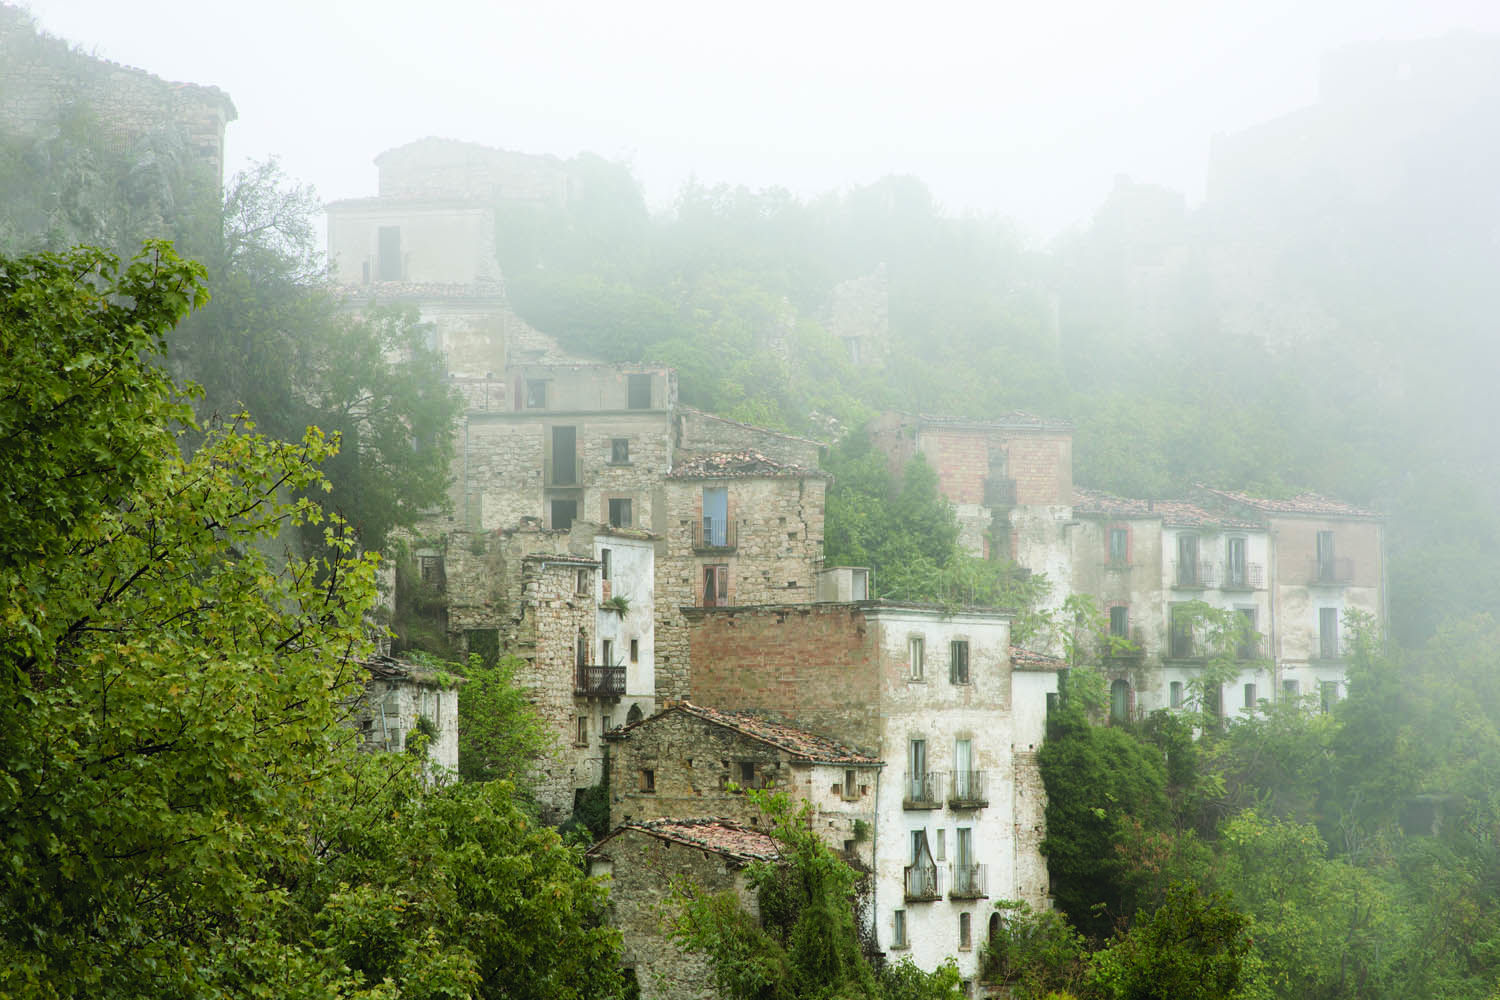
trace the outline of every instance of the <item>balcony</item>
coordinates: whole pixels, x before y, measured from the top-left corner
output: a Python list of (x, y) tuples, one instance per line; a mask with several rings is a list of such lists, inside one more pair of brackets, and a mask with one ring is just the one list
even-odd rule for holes
[(1349, 558), (1325, 558), (1312, 560), (1310, 567), (1311, 573), (1311, 586), (1346, 586), (1352, 583), (1354, 575), (1353, 561)]
[(1215, 566), (1211, 561), (1180, 561), (1173, 564), (1172, 586), (1176, 589), (1205, 589), (1214, 586)]
[(943, 804), (941, 774), (934, 772), (926, 772), (918, 774), (909, 774), (907, 780), (906, 795), (903, 801), (903, 808), (910, 810), (931, 809), (940, 808)]
[(993, 477), (986, 478), (983, 482), (983, 490), (984, 506), (992, 508), (1011, 508), (1017, 506), (1017, 495), (1016, 482), (1013, 478)]
[(714, 552), (732, 550), (737, 547), (737, 533), (735, 524), (720, 520), (716, 521), (704, 516), (701, 522), (694, 523), (693, 547), (696, 552)]
[(577, 667), (575, 682), (575, 696), (620, 698), (626, 693), (626, 665), (608, 665), (582, 664)]
[(1220, 589), (1225, 590), (1250, 591), (1264, 589), (1264, 566), (1258, 563), (1245, 563), (1240, 565), (1226, 564)]
[(941, 899), (942, 894), (938, 867), (934, 864), (926, 863), (905, 867), (904, 894), (906, 902), (933, 901)]
[(948, 895), (950, 899), (975, 899), (987, 897), (987, 866), (982, 864), (955, 864), (952, 869), (952, 880)]
[(985, 772), (978, 770), (954, 771), (952, 786), (948, 799), (949, 808), (957, 810), (978, 809), (988, 805), (986, 777)]

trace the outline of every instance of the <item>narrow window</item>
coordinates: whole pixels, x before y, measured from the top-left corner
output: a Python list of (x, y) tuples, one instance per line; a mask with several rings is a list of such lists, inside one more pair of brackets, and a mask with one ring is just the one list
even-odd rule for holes
[(1331, 712), (1339, 697), (1338, 683), (1334, 681), (1325, 681), (1320, 683), (1320, 704), (1321, 710), (1324, 714)]
[(924, 675), (924, 637), (919, 635), (909, 637), (910, 678), (915, 679), (922, 679)]
[(551, 469), (552, 473), (551, 484), (560, 486), (575, 485), (579, 482), (577, 463), (576, 438), (576, 426), (554, 426), (552, 430)]
[(1188, 608), (1184, 606), (1173, 606), (1171, 610), (1169, 654), (1174, 658), (1191, 658), (1194, 654), (1193, 621)]
[(601, 580), (610, 580), (612, 577), (612, 554), (610, 549), (605, 548), (600, 551), (601, 575)]
[(608, 514), (610, 526), (625, 528), (631, 527), (633, 523), (632, 516), (632, 501), (627, 498), (613, 498), (608, 501)]
[(579, 716), (577, 719), (577, 729), (576, 744), (582, 746), (587, 745), (589, 741), (589, 720), (587, 716)]
[(1338, 608), (1319, 608), (1319, 659), (1335, 659), (1339, 656)]
[(590, 586), (589, 571), (585, 569), (578, 569), (575, 573), (575, 590), (577, 594), (584, 595), (590, 593)]
[(953, 640), (950, 644), (950, 682), (957, 685), (969, 684), (969, 645), (967, 640)]
[(628, 398), (627, 405), (629, 409), (650, 409), (652, 400), (652, 376), (648, 374), (629, 374), (628, 379)]
[(1320, 582), (1332, 582), (1336, 580), (1336, 567), (1334, 543), (1334, 533), (1330, 529), (1317, 532), (1316, 545), (1316, 579)]
[(755, 764), (752, 762), (741, 762), (739, 765), (740, 777), (739, 784), (744, 788), (752, 788), (756, 787), (755, 780)]
[(1127, 605), (1114, 605), (1109, 608), (1110, 620), (1110, 637), (1123, 640), (1128, 638), (1129, 630), (1129, 610)]
[(936, 832), (936, 836), (935, 861), (946, 861), (946, 832), (944, 828), (938, 828)]
[(953, 790), (952, 794), (955, 799), (963, 801), (971, 801), (977, 798), (977, 777), (972, 768), (972, 741), (968, 739), (959, 739), (955, 741)]
[(378, 281), (398, 281), (402, 279), (402, 264), (401, 235), (399, 226), (380, 226), (378, 230), (378, 258), (377, 265)]
[(959, 950), (970, 950), (972, 946), (971, 939), (971, 914), (968, 912), (962, 912), (959, 916)]
[(855, 601), (863, 601), (868, 599), (868, 571), (864, 569), (854, 569), (851, 574), (851, 599)]
[(612, 464), (628, 464), (630, 460), (629, 449), (629, 440), (626, 438), (613, 438), (611, 441), (611, 455), (610, 460)]
[(630, 653), (630, 663), (639, 663), (639, 638), (632, 638), (629, 645)]
[(1243, 688), (1244, 700), (1243, 708), (1247, 709), (1251, 709), (1255, 708), (1257, 699), (1256, 686), (1254, 683), (1246, 683)]
[(912, 739), (909, 743), (909, 798), (915, 802), (927, 801), (927, 775), (926, 744), (924, 739)]
[(443, 557), (439, 555), (425, 556), (419, 556), (419, 566), (422, 583), (441, 592), (445, 589), (446, 583), (444, 561)]
[(893, 935), (892, 948), (904, 948), (908, 947), (905, 911), (898, 909), (893, 912)]
[(1112, 722), (1121, 723), (1128, 721), (1129, 716), (1131, 692), (1129, 682), (1123, 679), (1116, 679), (1111, 683), (1110, 692), (1110, 717)]
[(654, 769), (646, 768), (639, 771), (639, 787), (642, 792), (655, 792)]
[(1284, 679), (1282, 682), (1282, 692), (1284, 697), (1288, 699), (1295, 699), (1300, 697), (1300, 685), (1298, 679)]
[(1233, 587), (1244, 587), (1247, 583), (1247, 575), (1245, 554), (1246, 540), (1242, 537), (1230, 537), (1227, 542), (1226, 567), (1226, 584)]
[(1198, 587), (1201, 582), (1198, 557), (1199, 549), (1199, 540), (1196, 534), (1178, 534), (1178, 568), (1177, 579), (1179, 586)]
[(706, 547), (726, 547), (728, 543), (727, 522), (727, 487), (704, 487), (702, 495), (702, 541)]
[(611, 666), (615, 665), (614, 657), (613, 640), (604, 638), (601, 642), (601, 663), (606, 666)]
[(612, 728), (612, 720), (610, 714), (606, 714), (601, 717), (601, 733), (608, 733)]
[(1183, 683), (1179, 681), (1172, 681), (1170, 684), (1169, 704), (1172, 709), (1181, 709), (1183, 702)]
[(704, 573), (703, 607), (716, 607), (727, 606), (728, 566), (723, 564), (704, 566)]
[(1113, 566), (1123, 567), (1129, 564), (1129, 531), (1127, 527), (1121, 526), (1111, 526), (1109, 533), (1109, 561)]
[(858, 797), (858, 790), (856, 776), (856, 771), (852, 769), (846, 769), (844, 774), (843, 797), (846, 799), (854, 799)]
[(1240, 659), (1255, 659), (1259, 654), (1259, 635), (1257, 627), (1257, 609), (1253, 607), (1243, 607), (1237, 609), (1242, 619), (1243, 623), (1237, 650)]
[(526, 385), (526, 405), (528, 409), (543, 409), (547, 408), (548, 390), (548, 382), (540, 380), (527, 380)]

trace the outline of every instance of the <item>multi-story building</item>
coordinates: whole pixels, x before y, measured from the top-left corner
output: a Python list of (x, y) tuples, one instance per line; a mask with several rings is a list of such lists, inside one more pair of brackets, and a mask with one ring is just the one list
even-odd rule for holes
[(872, 947), (931, 969), (955, 955), (965, 980), (978, 977), (980, 952), (995, 898), (1018, 898), (1044, 905), (1049, 885), (1039, 847), (1046, 801), (1034, 755), (1043, 738), (1048, 694), (1055, 692), (1059, 661), (1032, 655), (1011, 656), (1009, 613), (868, 602), (689, 608), (693, 702), (755, 715), (818, 734), (888, 764), (875, 788), (871, 889), (866, 928)]

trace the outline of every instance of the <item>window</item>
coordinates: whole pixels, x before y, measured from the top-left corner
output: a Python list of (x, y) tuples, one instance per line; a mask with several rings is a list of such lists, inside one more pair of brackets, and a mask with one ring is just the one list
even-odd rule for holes
[(924, 661), (925, 652), (924, 645), (924, 637), (919, 635), (910, 636), (908, 641), (910, 668), (910, 678), (918, 680), (923, 679), (925, 670)]
[(1174, 658), (1188, 658), (1194, 655), (1193, 619), (1187, 606), (1172, 606), (1171, 612), (1169, 646), (1170, 656)]
[(578, 476), (576, 442), (576, 427), (570, 426), (555, 426), (551, 428), (551, 474), (549, 485), (565, 486), (578, 485)]
[(1331, 712), (1339, 698), (1338, 681), (1325, 681), (1320, 683), (1320, 708), (1323, 713)]
[(639, 638), (631, 638), (629, 644), (629, 654), (631, 663), (639, 663)]
[(962, 912), (959, 916), (959, 950), (970, 950), (972, 947), (971, 934), (971, 914), (968, 912)]
[(898, 909), (893, 912), (893, 931), (892, 948), (903, 949), (909, 946), (907, 937), (906, 918), (905, 911)]
[(1339, 656), (1338, 608), (1325, 607), (1319, 609), (1319, 659), (1335, 659)]
[(1179, 534), (1177, 538), (1178, 557), (1177, 580), (1179, 586), (1195, 587), (1201, 585), (1199, 569), (1199, 537), (1193, 534)]
[(1128, 720), (1130, 710), (1131, 694), (1129, 682), (1123, 679), (1115, 679), (1110, 685), (1110, 718), (1112, 722), (1124, 722)]
[(615, 665), (614, 657), (613, 640), (604, 638), (601, 642), (601, 661), (604, 665), (609, 666)]
[(856, 771), (852, 769), (846, 769), (844, 774), (843, 795), (844, 799), (854, 799), (858, 797), (858, 788)]
[(1225, 585), (1233, 587), (1243, 587), (1247, 585), (1246, 539), (1242, 537), (1231, 537), (1227, 540)]
[(863, 601), (868, 599), (868, 570), (856, 568), (851, 571), (851, 601)]
[(950, 683), (960, 685), (969, 684), (969, 645), (967, 640), (952, 640), (950, 644)]
[(946, 831), (942, 828), (938, 828), (936, 832), (936, 840), (935, 859), (938, 861), (946, 861)]
[(612, 727), (612, 718), (608, 713), (601, 716), (601, 733), (608, 733)]
[(1109, 608), (1110, 624), (1110, 634), (1112, 638), (1124, 640), (1128, 639), (1129, 629), (1129, 610), (1127, 605), (1114, 605)]
[(471, 655), (478, 655), (486, 666), (495, 666), (498, 662), (500, 650), (498, 629), (474, 629), (465, 631), (466, 651)]
[(570, 499), (552, 499), (549, 505), (550, 515), (550, 527), (554, 530), (563, 531), (570, 530), (573, 522), (577, 516), (577, 501)]
[(587, 716), (579, 716), (577, 719), (577, 728), (576, 745), (585, 746), (589, 743), (589, 720)]
[(627, 528), (633, 526), (632, 511), (632, 500), (627, 498), (613, 498), (608, 501), (608, 517), (610, 525), (614, 527)]
[(1255, 709), (1257, 698), (1256, 685), (1253, 683), (1246, 683), (1243, 688), (1244, 699), (1243, 706), (1246, 709)]
[(588, 569), (579, 569), (575, 571), (575, 590), (578, 595), (586, 595), (591, 591), (590, 582), (590, 575)]
[(601, 580), (610, 580), (612, 576), (612, 554), (610, 549), (605, 548), (600, 550)]
[(1109, 530), (1109, 561), (1111, 565), (1121, 567), (1128, 565), (1130, 552), (1128, 527), (1122, 526), (1112, 526)]
[(1243, 621), (1243, 627), (1237, 647), (1237, 654), (1240, 659), (1255, 659), (1259, 654), (1259, 635), (1257, 627), (1257, 609), (1253, 607), (1242, 607), (1237, 609)]
[(377, 275), (379, 281), (402, 281), (402, 260), (400, 226), (380, 226), (377, 235)]
[(610, 464), (628, 464), (630, 460), (629, 447), (629, 438), (612, 438), (611, 443)]
[(652, 400), (652, 376), (648, 374), (629, 374), (628, 379), (628, 393), (627, 408), (632, 409), (650, 409)]
[(754, 788), (756, 779), (756, 766), (754, 762), (739, 762), (739, 784), (744, 788)]
[(439, 591), (445, 590), (445, 572), (443, 556), (437, 555), (424, 555), (418, 557), (420, 575), (423, 583)]
[(956, 841), (955, 845), (956, 851), (955, 861), (958, 866), (966, 869), (972, 867), (974, 863), (973, 856), (973, 843), (972, 828), (961, 827), (956, 830)]
[(655, 792), (654, 769), (646, 768), (639, 771), (639, 790), (642, 792)]
[(954, 747), (954, 782), (952, 794), (955, 799), (963, 801), (970, 801), (978, 797), (977, 776), (973, 770), (972, 740), (968, 739), (956, 739)]
[(1333, 582), (1336, 578), (1336, 568), (1334, 544), (1334, 533), (1330, 530), (1317, 532), (1316, 543), (1316, 579), (1321, 582)]
[(1169, 689), (1169, 704), (1172, 709), (1181, 709), (1183, 702), (1183, 683), (1179, 681), (1171, 681)]
[(703, 545), (711, 547), (726, 547), (728, 543), (727, 532), (727, 487), (704, 487), (702, 495), (702, 507)]
[(703, 602), (702, 607), (716, 607), (727, 606), (728, 602), (727, 588), (728, 584), (728, 566), (723, 564), (704, 566)]
[(526, 407), (530, 409), (543, 409), (547, 407), (548, 391), (548, 382), (539, 380), (526, 380)]
[(917, 802), (928, 801), (926, 744), (924, 739), (912, 739), (909, 743), (909, 798)]
[(1284, 697), (1288, 699), (1295, 699), (1300, 697), (1300, 682), (1296, 679), (1284, 679), (1282, 682), (1282, 692)]

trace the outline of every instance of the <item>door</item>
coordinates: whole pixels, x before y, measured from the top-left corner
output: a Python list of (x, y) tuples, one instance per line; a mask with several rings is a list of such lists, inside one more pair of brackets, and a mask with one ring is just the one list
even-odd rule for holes
[(968, 800), (974, 798), (974, 777), (972, 769), (972, 740), (962, 739), (955, 742), (954, 773), (954, 798), (961, 800)]

